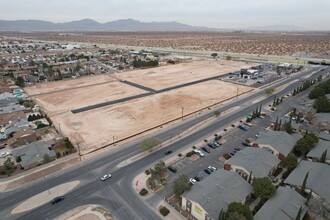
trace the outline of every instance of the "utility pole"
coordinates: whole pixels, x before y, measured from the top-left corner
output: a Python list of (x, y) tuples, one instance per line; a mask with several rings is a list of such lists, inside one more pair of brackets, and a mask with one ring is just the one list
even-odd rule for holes
[(184, 114), (183, 116), (183, 114), (184, 108), (182, 106), (182, 121), (183, 119)]
[(239, 89), (239, 85), (237, 83), (237, 94), (236, 99), (238, 99)]
[(79, 161), (81, 161), (81, 155), (80, 150), (80, 146), (81, 145), (77, 144), (78, 148), (78, 151)]

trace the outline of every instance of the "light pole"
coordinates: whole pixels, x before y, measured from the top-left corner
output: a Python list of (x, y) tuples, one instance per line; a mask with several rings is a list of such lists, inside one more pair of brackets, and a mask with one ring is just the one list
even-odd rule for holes
[(183, 119), (183, 114), (184, 108), (182, 106), (182, 121)]

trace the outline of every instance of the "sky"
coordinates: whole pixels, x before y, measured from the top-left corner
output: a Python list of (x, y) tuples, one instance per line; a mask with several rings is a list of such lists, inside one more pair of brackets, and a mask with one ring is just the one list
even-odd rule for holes
[(205, 26), (215, 28), (232, 28), (236, 29), (252, 27), (262, 27), (276, 25), (285, 25), (296, 26), (306, 30), (330, 30), (330, 0), (0, 0), (0, 20), (18, 20), (35, 19), (56, 22), (64, 22), (84, 19), (87, 18), (92, 19), (101, 23), (122, 19), (132, 18), (143, 22), (160, 21), (175, 21), (195, 26)]

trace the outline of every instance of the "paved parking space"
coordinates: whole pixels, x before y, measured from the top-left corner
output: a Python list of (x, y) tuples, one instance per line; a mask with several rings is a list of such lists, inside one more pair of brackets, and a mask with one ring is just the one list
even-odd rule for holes
[[(205, 178), (209, 175), (203, 171), (210, 165), (215, 167), (218, 169), (223, 169), (225, 163), (219, 159), (224, 154), (233, 152), (235, 148), (243, 149), (247, 146), (243, 146), (242, 143), (246, 138), (253, 137), (268, 126), (270, 122), (270, 118), (271, 117), (267, 116), (261, 120), (260, 118), (256, 119), (251, 122), (252, 126), (246, 131), (237, 128), (229, 132), (223, 136), (223, 139), (226, 139), (226, 142), (218, 148), (214, 149), (207, 147), (210, 151), (210, 153), (204, 152), (205, 156), (204, 157), (200, 157), (195, 161), (188, 158), (183, 158), (171, 166), (175, 167), (177, 169), (177, 173), (171, 173), (163, 190), (157, 193), (162, 197), (168, 197), (173, 194), (173, 182), (178, 176), (183, 174), (191, 178), (198, 176)], [(207, 144), (202, 145), (206, 146)]]

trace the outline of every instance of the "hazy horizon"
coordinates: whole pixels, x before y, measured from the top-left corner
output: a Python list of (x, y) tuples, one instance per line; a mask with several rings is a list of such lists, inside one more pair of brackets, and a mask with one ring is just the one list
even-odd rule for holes
[(126, 0), (96, 0), (92, 1), (88, 0), (83, 1), (73, 0), (69, 1), (59, 0), (55, 2), (47, 2), (40, 0), (31, 0), (27, 1), (15, 0), (2, 2), (0, 10), (0, 20), (42, 20), (57, 23), (67, 22), (85, 19), (91, 19), (101, 23), (130, 18), (144, 22), (174, 21), (194, 26), (203, 26), (213, 28), (218, 28), (241, 29), (255, 27), (264, 27), (278, 25), (293, 26), (307, 30), (330, 30), (330, 1), (326, 0), (316, 0), (313, 2), (305, 0), (278, 0), (275, 2), (267, 2), (263, 0), (253, 0), (245, 1), (241, 0), (223, 1), (211, 0), (199, 1), (193, 0), (189, 1), (185, 0), (177, 1), (170, 0), (166, 1), (153, 0), (152, 2), (145, 0), (135, 0), (134, 2)]

